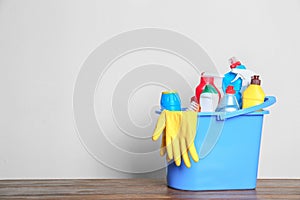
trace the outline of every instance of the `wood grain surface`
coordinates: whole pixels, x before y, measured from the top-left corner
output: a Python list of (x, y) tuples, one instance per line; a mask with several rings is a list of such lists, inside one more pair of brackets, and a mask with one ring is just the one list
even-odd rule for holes
[(200, 192), (175, 190), (167, 187), (165, 179), (94, 179), (90, 180), (80, 179), (72, 180), (66, 179), (68, 180), (0, 180), (0, 199), (85, 199), (89, 200), (102, 199), (295, 199), (300, 200), (300, 180), (258, 180), (256, 190), (215, 191), (202, 191)]

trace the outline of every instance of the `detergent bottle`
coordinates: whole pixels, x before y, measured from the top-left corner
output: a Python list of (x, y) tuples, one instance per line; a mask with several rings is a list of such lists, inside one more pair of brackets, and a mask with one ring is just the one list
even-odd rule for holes
[(195, 94), (196, 99), (200, 105), (201, 109), (202, 107), (202, 106), (200, 102), (200, 96), (203, 91), (207, 85), (209, 85), (215, 89), (216, 92), (217, 90), (218, 96), (218, 102), (219, 102), (221, 98), (221, 94), (217, 87), (215, 86), (214, 81), (214, 76), (209, 75), (205, 75), (204, 71), (201, 75), (200, 82), (200, 84), (196, 87)]
[(242, 106), (242, 92), (249, 86), (251, 79), (251, 75), (252, 77), (255, 73), (253, 71), (246, 69), (246, 67), (245, 66), (241, 64), (241, 62), (234, 57), (233, 57), (229, 59), (229, 60), (231, 71), (225, 74), (222, 83), (222, 88), (225, 94), (226, 88), (231, 84), (236, 92), (235, 96), (240, 106)]
[(262, 103), (263, 103), (265, 98), (265, 94), (261, 86), (261, 80), (259, 79), (259, 75), (254, 75), (251, 79), (251, 83), (247, 89), (243, 92), (243, 104), (242, 108), (246, 108), (261, 104)]
[(219, 101), (219, 95), (217, 90), (211, 85), (206, 85), (204, 90), (202, 92), (200, 96), (200, 102), (199, 100), (201, 107), (201, 112), (214, 112), (216, 109), (218, 105)]
[(161, 110), (165, 110), (164, 109), (172, 111), (180, 111), (181, 109), (181, 101), (178, 92), (173, 90), (169, 90), (171, 91), (166, 91), (162, 92), (161, 97), (160, 103), (161, 107)]
[(216, 110), (216, 112), (232, 112), (240, 109), (240, 107), (237, 100), (235, 95), (236, 93), (235, 89), (234, 91), (234, 86), (230, 85), (226, 88), (225, 94), (221, 100)]
[(191, 111), (200, 112), (201, 110), (201, 108), (198, 102), (198, 101), (194, 95), (192, 98), (191, 96), (190, 104), (188, 108), (187, 107), (187, 111)]

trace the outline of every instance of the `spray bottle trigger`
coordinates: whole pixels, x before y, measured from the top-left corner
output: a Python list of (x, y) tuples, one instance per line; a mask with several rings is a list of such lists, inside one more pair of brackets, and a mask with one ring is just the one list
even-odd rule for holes
[(256, 74), (255, 73), (255, 72), (252, 71), (247, 69), (239, 69), (235, 68), (231, 70), (232, 72), (236, 74), (236, 77), (230, 82), (233, 82), (237, 80), (239, 79), (237, 78), (241, 78), (243, 81), (245, 85), (249, 85), (251, 81), (251, 77)]

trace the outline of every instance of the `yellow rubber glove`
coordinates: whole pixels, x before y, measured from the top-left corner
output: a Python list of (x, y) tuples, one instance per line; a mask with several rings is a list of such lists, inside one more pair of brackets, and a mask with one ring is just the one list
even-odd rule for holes
[(195, 162), (199, 162), (199, 158), (194, 144), (194, 140), (196, 135), (197, 121), (197, 112), (193, 111), (184, 111), (183, 114), (179, 138), (181, 150), (181, 154), (183, 158), (185, 164), (188, 168), (191, 166), (187, 151), (188, 152), (189, 152), (192, 158)]
[[(164, 110), (160, 115), (157, 123), (156, 128), (152, 137), (152, 138), (155, 142), (160, 137), (161, 133), (163, 133), (162, 142), (160, 152), (160, 153), (162, 157), (165, 153), (167, 148), (167, 157), (168, 161), (173, 159), (175, 160), (176, 165), (179, 166), (180, 164), (180, 159), (177, 157), (181, 158), (180, 157), (179, 145), (173, 148), (176, 150), (173, 152), (172, 144), (172, 140), (174, 140), (178, 141), (177, 137), (180, 128), (182, 115), (181, 111), (170, 111)], [(174, 142), (175, 145), (178, 142)], [(174, 159), (175, 157), (178, 159)]]
[(160, 136), (163, 132), (162, 142), (160, 151), (161, 157), (166, 153), (165, 146), (167, 150), (167, 159), (170, 160), (174, 159), (176, 165), (180, 167), (181, 161), (181, 155), (184, 162), (187, 167), (191, 166), (190, 160), (187, 152), (189, 151), (194, 161), (198, 162), (199, 158), (194, 145), (194, 138), (196, 133), (197, 119), (197, 112), (191, 111), (184, 111), (186, 112), (178, 111), (172, 111), (164, 110), (161, 114), (158, 121), (152, 138), (155, 142)]

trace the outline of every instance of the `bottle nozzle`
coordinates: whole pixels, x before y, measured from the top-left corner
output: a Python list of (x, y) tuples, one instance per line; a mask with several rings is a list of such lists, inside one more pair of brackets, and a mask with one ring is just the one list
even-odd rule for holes
[(241, 65), (241, 62), (236, 59), (238, 58), (234, 57), (231, 57), (229, 60), (230, 68), (232, 68), (230, 69), (235, 68), (239, 65)]

